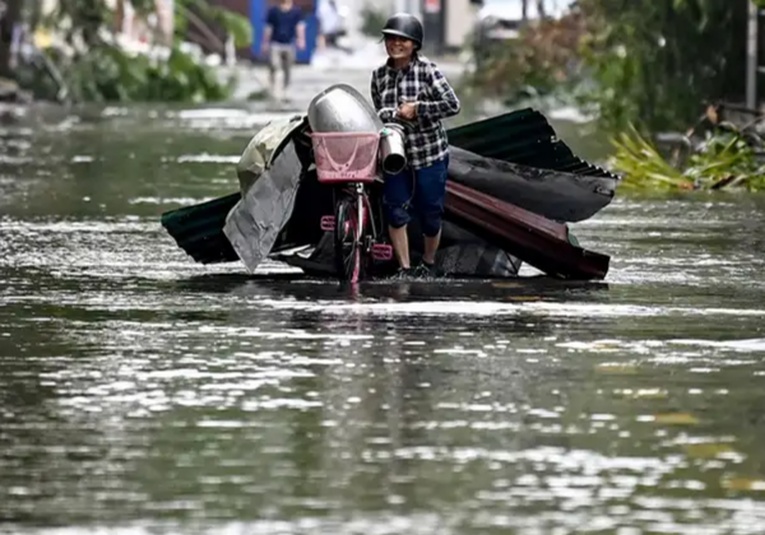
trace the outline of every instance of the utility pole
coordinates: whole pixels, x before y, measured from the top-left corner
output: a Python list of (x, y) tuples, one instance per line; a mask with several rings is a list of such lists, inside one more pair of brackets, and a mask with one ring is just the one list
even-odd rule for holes
[(545, 0), (536, 0), (537, 10), (537, 15), (540, 20), (546, 18), (547, 14), (547, 12), (545, 4)]
[(757, 85), (757, 78), (759, 69), (758, 62), (758, 41), (759, 9), (754, 0), (747, 0), (749, 5), (747, 49), (746, 96), (747, 107), (751, 109), (757, 109), (758, 104)]

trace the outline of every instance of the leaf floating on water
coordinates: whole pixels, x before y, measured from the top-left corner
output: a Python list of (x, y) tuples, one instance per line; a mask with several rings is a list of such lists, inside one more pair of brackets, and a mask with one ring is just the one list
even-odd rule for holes
[(654, 421), (657, 423), (667, 425), (697, 425), (700, 421), (695, 417), (688, 413), (669, 413), (665, 414), (658, 414), (654, 416)]
[(741, 477), (742, 478), (734, 478), (723, 480), (722, 485), (725, 488), (729, 490), (740, 491), (752, 491), (765, 492), (765, 481)]
[(697, 459), (713, 459), (724, 453), (730, 453), (734, 451), (730, 444), (718, 443), (701, 443), (697, 444), (687, 444), (683, 446), (685, 451), (688, 456)]
[(684, 162), (666, 159), (656, 147), (655, 143), (642, 135), (636, 128), (632, 127), (612, 140), (615, 150), (611, 163), (616, 170), (624, 175), (620, 188), (661, 191), (673, 191), (716, 190), (737, 188), (752, 191), (762, 190), (765, 181), (758, 155), (743, 131), (718, 131), (707, 137), (704, 143), (695, 148)]

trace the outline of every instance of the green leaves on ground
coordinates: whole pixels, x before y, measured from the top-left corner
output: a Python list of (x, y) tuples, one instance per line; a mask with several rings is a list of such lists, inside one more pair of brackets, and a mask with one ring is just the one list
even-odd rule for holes
[(673, 165), (648, 141), (632, 126), (628, 131), (622, 133), (613, 141), (616, 151), (610, 164), (625, 177), (620, 187), (630, 190), (669, 191), (739, 189), (750, 191), (765, 191), (765, 164), (740, 132), (723, 132), (707, 133), (704, 139), (680, 165)]

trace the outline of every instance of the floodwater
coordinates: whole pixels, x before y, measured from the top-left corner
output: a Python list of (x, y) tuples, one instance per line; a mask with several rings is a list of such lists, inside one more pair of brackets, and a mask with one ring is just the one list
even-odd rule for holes
[(217, 534), (381, 534), (608, 533), (750, 534), (765, 530), (765, 200), (751, 196), (726, 194), (671, 198), (620, 198), (594, 218), (574, 227), (583, 246), (612, 255), (612, 270), (604, 283), (569, 283), (540, 279), (363, 285), (355, 291), (295, 276), (294, 271), (270, 264), (257, 276), (247, 276), (242, 265), (196, 266), (160, 228), (160, 213), (236, 191), (234, 164), (253, 132), (269, 117), (238, 109), (131, 108), (77, 112), (33, 109), (20, 121), (6, 121), (0, 130), (0, 532), (29, 535), (204, 533)]

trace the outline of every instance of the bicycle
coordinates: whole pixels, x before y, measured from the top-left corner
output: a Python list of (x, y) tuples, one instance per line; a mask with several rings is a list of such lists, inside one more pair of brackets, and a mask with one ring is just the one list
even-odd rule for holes
[(384, 242), (378, 230), (367, 188), (379, 178), (379, 147), (381, 134), (376, 132), (325, 132), (311, 134), (317, 178), (320, 183), (342, 186), (339, 198), (335, 201), (333, 214), (322, 216), (320, 223), (322, 230), (334, 232), (334, 252), (337, 275), (342, 282), (356, 283), (367, 277), (369, 269), (374, 261), (386, 262), (393, 258), (392, 246)]

